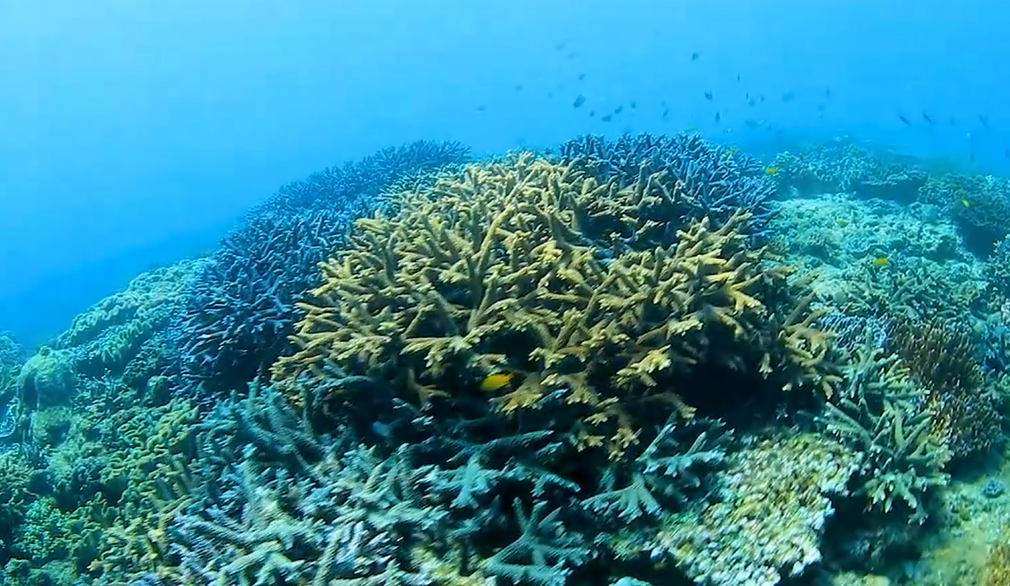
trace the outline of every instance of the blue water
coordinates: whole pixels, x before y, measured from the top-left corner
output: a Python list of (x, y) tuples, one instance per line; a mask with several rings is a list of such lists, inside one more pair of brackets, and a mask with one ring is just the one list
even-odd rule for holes
[[(205, 1), (44, 0), (0, 3), (0, 585), (321, 584), (369, 575), (371, 584), (392, 583), (382, 570), (423, 583), (468, 585), (493, 576), (502, 584), (743, 584), (986, 584), (1010, 584), (1009, 481), (1005, 428), (1010, 400), (1010, 110), (1010, 8), (993, 0), (700, 1), (507, 0)], [(496, 253), (473, 249), (456, 264), (444, 262), (470, 232), (411, 248), (411, 238), (465, 217), (483, 231), (483, 213), (501, 202), (458, 181), (461, 162), (479, 161), (485, 182), (532, 176), (542, 190), (505, 210), (551, 209), (487, 233)], [(686, 197), (665, 209), (656, 198), (613, 216), (636, 189), (602, 195), (599, 209), (577, 198), (533, 201), (576, 174), (626, 187), (640, 177), (637, 156), (668, 173), (655, 182)], [(476, 298), (527, 269), (539, 279), (514, 305)], [(651, 270), (693, 237), (712, 263)], [(386, 190), (426, 192), (438, 176), (451, 208), (394, 199)], [(652, 275), (682, 281), (623, 314)], [(356, 217), (404, 209), (402, 218), (365, 223), (350, 242), (343, 238)], [(534, 273), (533, 255), (555, 255), (562, 272)], [(731, 238), (714, 246), (709, 227), (729, 222)], [(727, 265), (737, 270), (705, 293), (706, 279)], [(556, 211), (568, 233), (536, 224)], [(318, 268), (347, 245), (349, 262)], [(544, 236), (525, 258), (501, 259)], [(579, 294), (618, 290), (602, 302)], [(463, 274), (485, 279), (463, 291)]]

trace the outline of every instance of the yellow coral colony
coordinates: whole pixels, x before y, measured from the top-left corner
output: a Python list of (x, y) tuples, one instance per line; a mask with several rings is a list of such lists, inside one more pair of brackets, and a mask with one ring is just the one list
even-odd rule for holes
[[(603, 184), (578, 172), (525, 154), (510, 164), (470, 165), (460, 177), (441, 179), (430, 191), (402, 193), (398, 217), (359, 220), (347, 250), (322, 265), (324, 281), (299, 308), (305, 315), (292, 338), (295, 354), (280, 359), (273, 367), (274, 379), (293, 396), (299, 384), (324, 378), (325, 363), (334, 363), (347, 372), (392, 383), (402, 397), (422, 405), (465, 396), (485, 401), (503, 416), (542, 407), (548, 400), (571, 415), (556, 421), (570, 421), (582, 447), (601, 446), (616, 458), (639, 440), (635, 420), (646, 404), (664, 403), (688, 418), (693, 411), (674, 390), (675, 378), (700, 362), (752, 360), (766, 376), (779, 371), (794, 372), (783, 384), (810, 384), (831, 390), (824, 366), (827, 343), (823, 333), (813, 328), (804, 304), (778, 326), (759, 296), (764, 291), (785, 286), (784, 270), (765, 267), (769, 255), (762, 249), (753, 250), (738, 230), (748, 216), (739, 212), (723, 226), (712, 227), (707, 219), (695, 221), (662, 244), (655, 235), (675, 232), (638, 213), (641, 206), (674, 205), (680, 185), (644, 171), (633, 185)], [(513, 384), (491, 393), (477, 391), (480, 381), (504, 369), (520, 373)], [(612, 242), (648, 242), (650, 248), (614, 253)]]

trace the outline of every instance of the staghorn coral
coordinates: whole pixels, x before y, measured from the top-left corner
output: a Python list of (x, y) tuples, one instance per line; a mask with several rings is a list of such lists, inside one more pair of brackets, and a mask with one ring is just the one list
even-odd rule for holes
[(929, 416), (931, 433), (944, 442), (954, 457), (961, 458), (984, 453), (997, 443), (1002, 435), (1003, 415), (998, 411), (996, 394), (987, 386), (981, 369), (975, 358), (975, 348), (969, 330), (957, 323), (934, 318), (926, 322), (917, 322), (906, 319), (896, 319), (889, 333), (886, 348), (900, 357), (912, 380), (925, 390), (924, 409)]
[(434, 143), (419, 141), (403, 147), (386, 149), (361, 161), (325, 170), (301, 181), (285, 185), (269, 201), (250, 212), (239, 227), (226, 236), (220, 248), (197, 275), (183, 297), (185, 311), (173, 343), (180, 351), (178, 368), (185, 383), (195, 392), (221, 396), (231, 390), (243, 390), (246, 384), (264, 371), (282, 352), (295, 320), (294, 306), (304, 291), (318, 284), (317, 263), (331, 256), (342, 244), (353, 219), (369, 215), (382, 204), (377, 195), (391, 185), (412, 178), (423, 183), (426, 173), (469, 160), (469, 150), (456, 143)]
[(861, 486), (857, 493), (866, 496), (868, 507), (890, 513), (898, 502), (906, 507), (900, 511), (921, 524), (928, 515), (928, 500), (938, 487), (946, 486), (948, 478), (942, 471), (949, 458), (949, 451), (930, 431), (930, 416), (921, 406), (921, 392), (909, 381), (907, 373), (895, 355), (884, 355), (882, 349), (865, 346), (858, 349), (851, 362), (843, 368), (844, 389), (833, 402), (827, 402), (823, 419), (829, 432), (864, 456), (859, 479)]
[[(623, 470), (616, 467), (608, 468), (598, 491), (593, 496), (583, 499), (581, 504), (594, 513), (613, 520), (619, 518), (622, 525), (643, 517), (656, 517), (665, 511), (672, 511), (685, 506), (693, 499), (688, 495), (701, 490), (706, 472), (723, 465), (727, 457), (727, 448), (732, 439), (732, 432), (726, 432), (721, 421), (695, 420), (685, 426), (672, 417), (645, 450)], [(624, 486), (618, 486), (618, 475), (626, 476)], [(694, 435), (689, 444), (684, 441)]]
[(612, 142), (599, 135), (586, 135), (566, 142), (558, 149), (560, 162), (587, 173), (603, 181), (615, 180), (620, 184), (631, 184), (644, 172), (655, 175), (657, 183), (684, 193), (682, 197), (663, 206), (639, 209), (638, 213), (653, 212), (651, 219), (665, 224), (676, 218), (679, 225), (706, 216), (718, 223), (726, 222), (735, 212), (746, 211), (749, 215), (745, 232), (761, 236), (774, 212), (770, 200), (774, 186), (759, 163), (748, 155), (706, 141), (694, 133), (664, 136), (646, 134), (624, 135)]
[[(781, 389), (808, 385), (828, 395), (835, 380), (828, 367), (829, 335), (812, 326), (820, 312), (809, 313), (807, 302), (793, 303), (782, 318), (761, 300), (766, 295), (774, 306), (789, 295), (784, 268), (771, 266), (766, 250), (750, 248), (739, 229), (748, 216), (740, 211), (718, 228), (704, 218), (679, 231), (632, 210), (677, 197), (643, 171), (631, 185), (601, 184), (571, 168), (535, 160), (527, 154), (510, 166), (469, 167), (462, 181), (442, 180), (429, 192), (407, 192), (398, 218), (360, 220), (348, 250), (323, 265), (325, 283), (312, 292), (313, 302), (298, 305), (306, 314), (292, 337), (296, 352), (273, 365), (274, 378), (296, 402), (301, 402), (300, 384), (321, 384), (336, 367), (350, 374), (393, 381), (399, 397), (423, 405), (449, 400), (485, 403), (504, 416), (536, 408), (557, 397), (582, 447), (604, 447), (613, 459), (639, 441), (633, 414), (651, 404), (668, 404), (686, 417), (693, 409), (670, 390), (671, 380), (702, 365), (744, 372), (775, 381)], [(519, 373), (518, 382), (492, 397), (473, 394), (479, 380), (501, 368)], [(619, 241), (643, 248), (614, 255), (592, 243), (613, 235), (595, 233), (593, 226), (621, 232)]]

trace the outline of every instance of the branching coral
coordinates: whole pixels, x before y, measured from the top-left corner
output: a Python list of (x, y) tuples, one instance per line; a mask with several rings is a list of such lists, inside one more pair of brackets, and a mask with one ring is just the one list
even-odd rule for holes
[(947, 483), (947, 476), (942, 471), (949, 458), (949, 451), (930, 431), (930, 415), (920, 407), (921, 395), (908, 379), (906, 371), (900, 366), (897, 356), (883, 356), (881, 350), (864, 347), (859, 349), (851, 364), (844, 368), (845, 392), (826, 405), (825, 418), (827, 430), (864, 455), (860, 493), (866, 496), (870, 507), (890, 513), (897, 502), (906, 505), (902, 512), (920, 523), (928, 516), (927, 498)]
[[(670, 405), (687, 417), (693, 410), (670, 386), (699, 365), (743, 371), (778, 382), (781, 387), (812, 386), (829, 395), (834, 379), (828, 368), (829, 336), (811, 325), (819, 314), (796, 302), (781, 318), (764, 301), (788, 297), (784, 268), (772, 266), (766, 250), (751, 248), (738, 229), (748, 216), (739, 211), (717, 228), (704, 218), (681, 230), (634, 213), (636, 208), (678, 197), (644, 172), (631, 185), (599, 184), (576, 170), (523, 156), (510, 166), (470, 167), (462, 181), (441, 181), (429, 192), (404, 193), (403, 211), (393, 221), (380, 217), (360, 221), (348, 251), (324, 264), (324, 284), (312, 292), (313, 302), (299, 305), (306, 315), (292, 338), (297, 351), (274, 364), (273, 375), (298, 400), (298, 382), (324, 380), (331, 364), (352, 373), (395, 382), (400, 397), (424, 405), (444, 399), (489, 403), (506, 416), (556, 400), (575, 416), (572, 431), (583, 447), (604, 446), (614, 459), (639, 441), (633, 414), (655, 404)], [(491, 397), (475, 392), (479, 380), (503, 369), (516, 374), (517, 382)], [(638, 247), (615, 256), (593, 244), (621, 232), (620, 241)]]
[(176, 345), (181, 349), (180, 368), (186, 383), (202, 392), (217, 394), (244, 389), (246, 384), (266, 369), (283, 350), (295, 320), (294, 305), (308, 289), (318, 284), (317, 263), (331, 256), (341, 244), (354, 219), (370, 215), (380, 204), (378, 194), (393, 183), (469, 159), (468, 149), (456, 143), (432, 143), (421, 141), (403, 147), (386, 149), (359, 162), (324, 170), (302, 181), (284, 186), (273, 198), (249, 214), (241, 227), (230, 233), (186, 291), (184, 319), (176, 332)]
[(735, 212), (745, 211), (749, 214), (747, 234), (761, 235), (773, 213), (770, 199), (774, 186), (759, 163), (749, 156), (732, 149), (708, 143), (696, 134), (682, 134), (671, 136), (641, 135), (625, 135), (612, 142), (601, 136), (589, 135), (568, 141), (559, 148), (561, 162), (588, 173), (604, 181), (616, 180), (620, 184), (632, 184), (643, 170), (653, 175), (656, 182), (683, 193), (675, 205), (653, 206), (635, 210), (639, 213), (660, 212), (651, 218), (664, 224), (675, 218), (681, 223), (707, 216), (719, 223), (726, 222)]

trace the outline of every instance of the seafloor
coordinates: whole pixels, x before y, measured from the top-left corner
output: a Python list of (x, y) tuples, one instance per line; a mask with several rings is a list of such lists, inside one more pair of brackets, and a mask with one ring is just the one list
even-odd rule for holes
[(66, 331), (31, 353), (0, 335), (0, 585), (610, 585), (1010, 585), (1010, 505), (1004, 435), (1010, 379), (1010, 180), (964, 173), (839, 142), (784, 152), (765, 162), (693, 135), (640, 136), (608, 140), (587, 135), (548, 151), (476, 160), (459, 144), (420, 142), (383, 151), (286, 186), (244, 217), (213, 254), (149, 272), (79, 316)]

